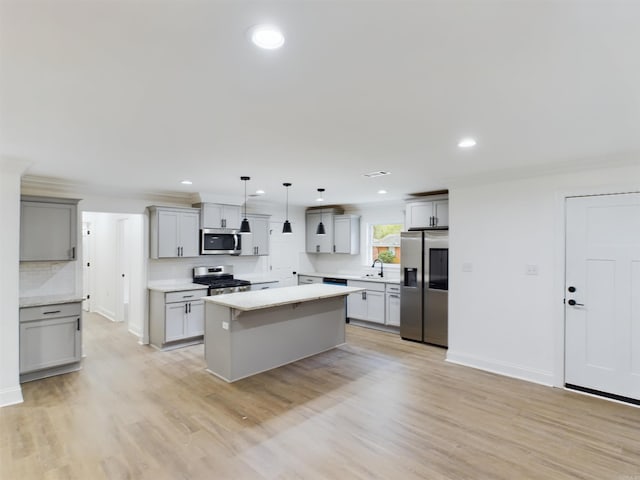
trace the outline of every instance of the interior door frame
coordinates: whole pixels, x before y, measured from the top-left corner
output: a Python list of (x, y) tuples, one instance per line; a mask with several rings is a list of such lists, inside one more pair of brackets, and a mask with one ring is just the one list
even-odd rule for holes
[(560, 388), (565, 388), (565, 375), (566, 313), (564, 301), (565, 297), (566, 273), (566, 220), (567, 216), (566, 205), (566, 199), (571, 198), (640, 193), (640, 189), (637, 185), (633, 186), (627, 185), (588, 187), (558, 190), (555, 195), (556, 213), (554, 221), (556, 236), (555, 248), (554, 289), (554, 306), (555, 343), (554, 350), (555, 354), (554, 365), (553, 386)]

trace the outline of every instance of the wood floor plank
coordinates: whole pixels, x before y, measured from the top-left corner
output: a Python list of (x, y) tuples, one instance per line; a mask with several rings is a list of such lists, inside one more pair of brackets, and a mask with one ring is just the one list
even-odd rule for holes
[(23, 384), (25, 403), (0, 409), (0, 479), (19, 479), (306, 479), (550, 479), (626, 480), (640, 478), (640, 409), (566, 391), (545, 387), (445, 362), (445, 350), (402, 340), (391, 334), (348, 325), (347, 345), (229, 385), (205, 371), (203, 344), (165, 352), (138, 345), (122, 326), (90, 313), (85, 320), (85, 358), (82, 371)]

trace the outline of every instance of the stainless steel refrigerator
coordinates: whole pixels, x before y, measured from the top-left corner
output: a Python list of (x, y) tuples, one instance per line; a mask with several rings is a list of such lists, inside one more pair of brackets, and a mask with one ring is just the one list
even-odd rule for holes
[(400, 333), (402, 338), (447, 347), (448, 343), (448, 230), (432, 230), (401, 232), (401, 300)]

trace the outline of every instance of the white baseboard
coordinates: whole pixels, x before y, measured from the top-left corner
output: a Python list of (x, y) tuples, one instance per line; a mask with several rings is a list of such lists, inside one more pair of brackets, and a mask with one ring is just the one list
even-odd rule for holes
[(115, 312), (110, 311), (105, 309), (101, 307), (96, 307), (93, 311), (113, 322), (115, 322)]
[(22, 403), (23, 399), (21, 387), (19, 385), (15, 387), (11, 387), (0, 390), (0, 407), (3, 407), (16, 404)]
[(453, 363), (478, 369), (501, 375), (552, 387), (554, 386), (554, 376), (552, 372), (547, 372), (533, 369), (519, 365), (500, 362), (490, 359), (482, 358), (471, 355), (456, 352), (449, 349), (447, 353), (446, 361)]

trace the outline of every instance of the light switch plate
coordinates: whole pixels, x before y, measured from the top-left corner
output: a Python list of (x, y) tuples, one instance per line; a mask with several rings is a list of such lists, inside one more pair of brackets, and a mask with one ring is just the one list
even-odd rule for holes
[(230, 323), (222, 321), (224, 322), (222, 322), (222, 327), (224, 330), (228, 330), (229, 328), (229, 324)]
[(532, 264), (527, 264), (526, 267), (526, 274), (529, 275), (538, 275), (539, 271), (538, 270), (538, 265)]

